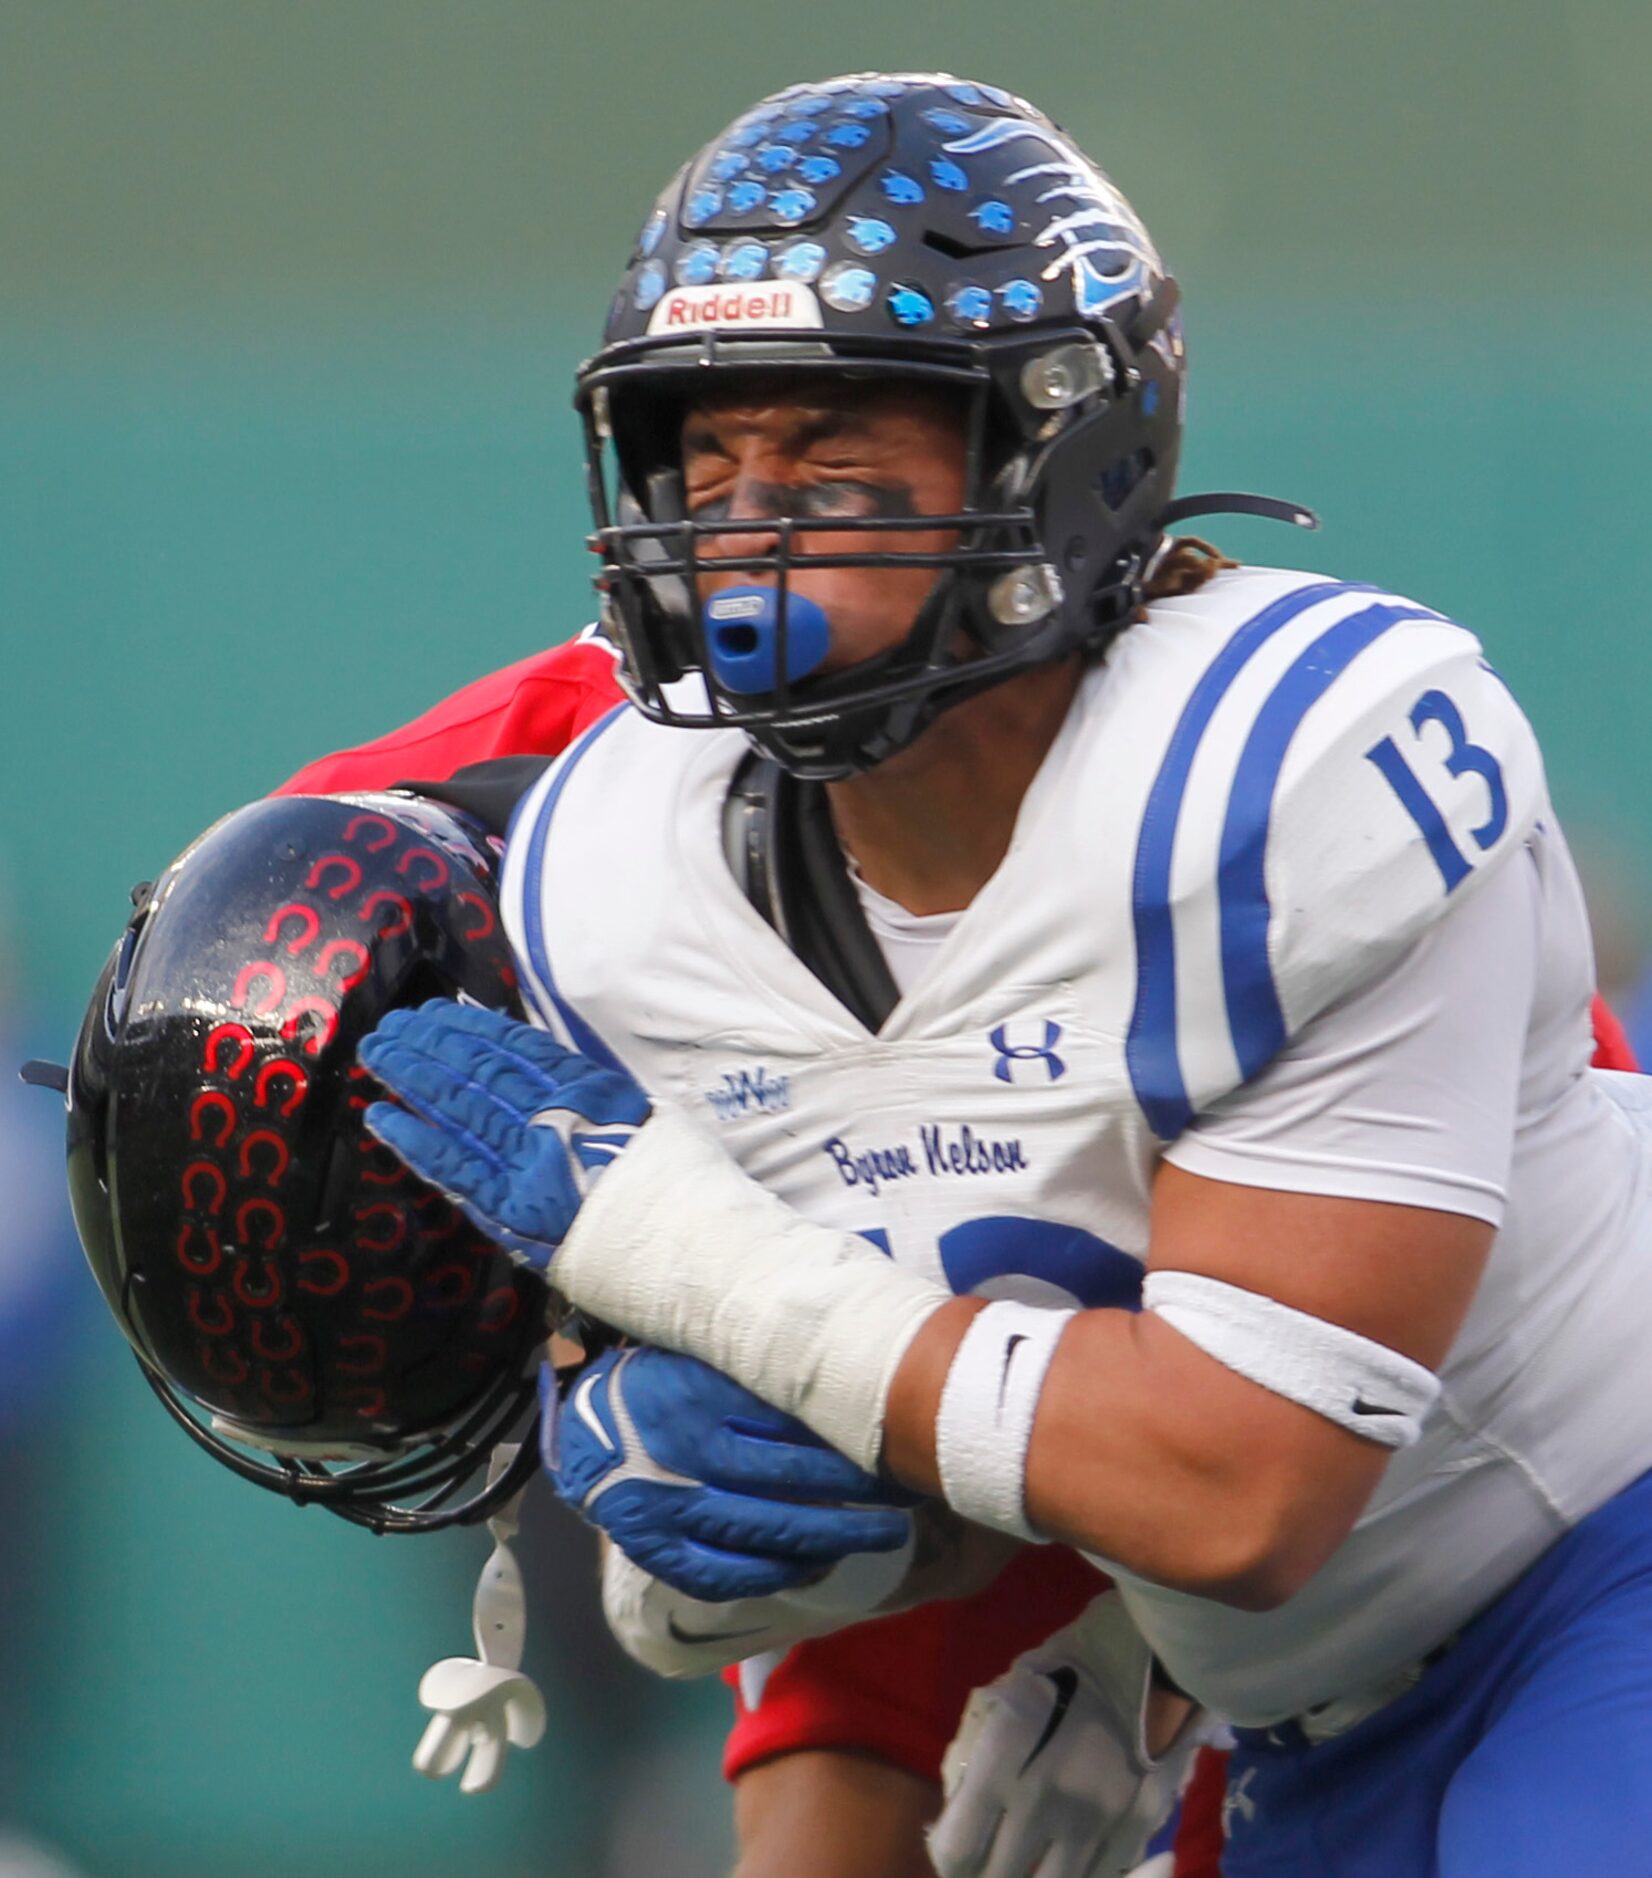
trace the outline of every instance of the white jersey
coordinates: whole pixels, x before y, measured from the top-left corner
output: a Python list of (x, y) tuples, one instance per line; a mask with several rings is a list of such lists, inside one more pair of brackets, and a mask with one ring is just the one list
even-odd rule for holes
[[(1529, 727), (1470, 635), (1427, 609), (1372, 589), (1274, 570), (1243, 570), (1151, 608), (1089, 673), (1025, 800), (1008, 855), (875, 1035), (839, 1004), (747, 903), (722, 854), (722, 805), (746, 744), (739, 734), (661, 729), (623, 707), (566, 754), (524, 802), (506, 859), (505, 914), (539, 1013), (580, 1049), (622, 1063), (651, 1095), (713, 1124), (737, 1163), (807, 1217), (869, 1236), (895, 1258), (964, 1292), (1094, 1306), (1138, 1302), (1153, 1173), (1162, 1156), (1216, 1177), (1466, 1211), (1500, 1226), (1486, 1274), (1419, 1445), (1395, 1456), (1359, 1525), (1305, 1590), (1274, 1613), (1248, 1614), (1117, 1575), (1141, 1626), (1181, 1685), (1236, 1721), (1262, 1724), (1368, 1685), (1429, 1650), (1493, 1597), (1564, 1528), (1652, 1464), (1652, 1392), (1640, 1380), (1652, 1339), (1652, 1158), (1588, 1069), (1590, 942)], [(1405, 987), (1433, 954), (1460, 979), (1464, 943), (1497, 949), (1511, 893), (1528, 961), (1502, 1104), (1465, 1124), (1425, 1074), (1370, 1149), (1357, 1096), (1357, 1038), (1419, 1024)]]

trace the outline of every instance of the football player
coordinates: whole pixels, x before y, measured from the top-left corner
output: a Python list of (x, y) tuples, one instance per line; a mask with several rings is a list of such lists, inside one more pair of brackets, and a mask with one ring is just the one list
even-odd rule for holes
[(1588, 926), (1529, 727), (1471, 636), (1430, 608), (1364, 585), (1231, 565), (1168, 531), (1216, 504), (1173, 499), (1184, 368), (1175, 286), (1125, 199), (1045, 117), (1003, 92), (930, 75), (801, 85), (743, 115), (676, 176), (648, 221), (582, 385), (611, 628), (633, 705), (599, 721), (528, 795), (507, 856), (504, 904), (539, 1027), (449, 1005), (388, 1017), (362, 1059), (408, 1105), (369, 1113), (382, 1139), (578, 1305), (651, 1346), (699, 1359), (848, 1455), (1012, 1539), (1062, 1539), (1107, 1562), (1169, 1688), (1238, 1724), (1225, 1810), (1228, 1874), (1638, 1870), (1652, 1836), (1652, 1400), (1638, 1373), (1652, 1322), (1652, 1118), (1640, 1080), (1590, 1071)]

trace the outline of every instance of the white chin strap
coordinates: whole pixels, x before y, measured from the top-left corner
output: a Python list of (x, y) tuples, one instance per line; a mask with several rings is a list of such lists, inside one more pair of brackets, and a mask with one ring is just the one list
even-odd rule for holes
[[(531, 1748), (542, 1738), (546, 1723), (545, 1701), (534, 1683), (520, 1669), (525, 1644), (526, 1606), (521, 1572), (509, 1543), (517, 1532), (522, 1493), (516, 1494), (486, 1522), (496, 1544), (481, 1573), (473, 1600), (472, 1617), (477, 1658), (451, 1657), (434, 1664), (421, 1679), (418, 1699), (433, 1714), (412, 1757), (416, 1772), (437, 1780), (463, 1768), (459, 1789), (467, 1794), (487, 1791), (499, 1782), (508, 1746)], [(518, 1455), (517, 1444), (500, 1444), (489, 1459), (488, 1485), (497, 1481)]]

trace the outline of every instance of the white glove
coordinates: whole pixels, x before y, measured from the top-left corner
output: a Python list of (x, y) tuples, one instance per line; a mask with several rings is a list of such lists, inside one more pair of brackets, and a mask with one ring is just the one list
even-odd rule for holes
[(945, 1804), (928, 1837), (930, 1856), (941, 1878), (1123, 1878), (1137, 1870), (1151, 1836), (1169, 1817), (1202, 1736), (1201, 1715), (1195, 1710), (1157, 1761), (1148, 1755), (1143, 1731), (1153, 1658), (1115, 1591), (1096, 1598), (1076, 1621), (1018, 1659), (1005, 1676), (973, 1694), (943, 1765)]
[[(435, 1663), (420, 1680), (418, 1699), (433, 1714), (412, 1757), (415, 1771), (432, 1779), (442, 1779), (464, 1766), (459, 1789), (468, 1794), (485, 1792), (498, 1783), (508, 1747), (530, 1748), (542, 1738), (547, 1721), (544, 1699), (533, 1682), (520, 1669), (525, 1640), (525, 1595), (520, 1570), (508, 1543), (516, 1532), (520, 1493), (486, 1522), (496, 1545), (481, 1574), (473, 1601), (472, 1616), (477, 1658), (451, 1657)], [(500, 1445), (491, 1456), (489, 1481), (495, 1480), (517, 1454), (515, 1445)]]

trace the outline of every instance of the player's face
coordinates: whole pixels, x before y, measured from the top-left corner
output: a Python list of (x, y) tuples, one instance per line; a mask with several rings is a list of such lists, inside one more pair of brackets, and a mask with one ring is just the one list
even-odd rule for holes
[[(826, 671), (857, 663), (895, 646), (907, 633), (939, 573), (935, 568), (807, 567), (808, 556), (883, 551), (942, 553), (957, 545), (957, 532), (922, 528), (872, 532), (855, 526), (862, 518), (939, 516), (958, 513), (965, 494), (966, 454), (963, 417), (955, 402), (927, 390), (907, 387), (803, 387), (767, 380), (693, 407), (682, 426), (682, 452), (688, 514), (696, 522), (793, 518), (841, 518), (841, 527), (794, 536), (791, 588), (823, 607), (832, 628)], [(711, 536), (700, 550), (711, 566), (700, 578), (700, 597), (754, 580), (750, 572), (715, 570), (716, 558), (770, 552), (774, 537), (755, 532)]]

